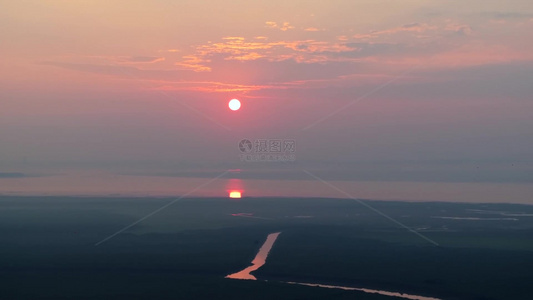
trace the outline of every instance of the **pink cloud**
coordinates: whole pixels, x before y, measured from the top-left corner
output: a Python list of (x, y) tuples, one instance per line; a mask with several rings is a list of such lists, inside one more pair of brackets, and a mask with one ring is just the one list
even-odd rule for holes
[(265, 22), (266, 27), (273, 29), (278, 29), (282, 31), (287, 31), (291, 29), (292, 29), (296, 28), (293, 26), (288, 22), (284, 22), (279, 24), (275, 22), (271, 21), (266, 21), (268, 22)]

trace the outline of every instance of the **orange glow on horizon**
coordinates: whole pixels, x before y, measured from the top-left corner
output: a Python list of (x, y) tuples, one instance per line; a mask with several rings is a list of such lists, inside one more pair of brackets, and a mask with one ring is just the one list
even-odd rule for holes
[(230, 191), (229, 193), (229, 197), (235, 199), (241, 198), (242, 196), (241, 191)]

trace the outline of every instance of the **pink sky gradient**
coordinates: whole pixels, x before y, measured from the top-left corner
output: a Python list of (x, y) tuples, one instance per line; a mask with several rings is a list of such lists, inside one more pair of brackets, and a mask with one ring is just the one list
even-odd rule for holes
[[(529, 1), (474, 0), (470, 1), (383, 0), (283, 1), (155, 1), (3, 1), (0, 15), (0, 172), (45, 172), (76, 169), (155, 173), (189, 169), (278, 169), (276, 164), (241, 163), (237, 144), (241, 139), (288, 138), (297, 140), (297, 162), (287, 168), (342, 170), (343, 179), (404, 181), (479, 182), (530, 184), (533, 178), (533, 38), (533, 3)], [(240, 99), (243, 107), (237, 112), (228, 111), (227, 102), (234, 97)]]

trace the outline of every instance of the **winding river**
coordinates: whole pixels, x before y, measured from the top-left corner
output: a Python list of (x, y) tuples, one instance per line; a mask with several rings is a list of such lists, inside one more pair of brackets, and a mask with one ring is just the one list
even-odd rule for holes
[(382, 295), (398, 297), (414, 300), (442, 300), (439, 298), (427, 297), (396, 292), (392, 292), (380, 290), (376, 290), (364, 288), (360, 288), (340, 286), (329, 285), (319, 284), (308, 283), (292, 282), (286, 282), (286, 283), (299, 285), (319, 287), (325, 288), (336, 289), (349, 290), (362, 291), (368, 293), (376, 293)]
[(224, 278), (238, 279), (253, 280), (257, 280), (257, 278), (249, 273), (255, 271), (265, 264), (268, 255), (274, 243), (278, 237), (281, 232), (278, 232), (269, 234), (265, 242), (261, 247), (255, 258), (252, 261), (252, 265), (236, 273), (230, 274)]
[[(255, 257), (252, 261), (250, 266), (238, 272), (226, 276), (225, 278), (248, 280), (257, 280), (257, 278), (250, 273), (257, 270), (266, 263), (266, 260), (270, 251), (281, 232), (277, 232), (269, 234), (266, 240)], [(375, 293), (383, 295), (399, 297), (414, 300), (441, 300), (438, 298), (428, 297), (388, 291), (362, 288), (328, 285), (311, 283), (291, 282), (285, 282), (285, 283), (298, 285), (311, 286), (334, 289), (353, 290), (362, 291), (368, 293)]]

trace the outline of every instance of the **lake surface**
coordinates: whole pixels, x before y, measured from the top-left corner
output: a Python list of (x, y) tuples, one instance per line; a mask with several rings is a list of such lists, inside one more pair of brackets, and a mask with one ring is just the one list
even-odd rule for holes
[(156, 196), (224, 197), (238, 198), (243, 197), (305, 197), (348, 198), (347, 194), (354, 198), (382, 200), (463, 202), (486, 203), (511, 203), (532, 204), (533, 185), (514, 183), (467, 183), (388, 181), (327, 180), (327, 183), (308, 177), (296, 179), (283, 178), (283, 174), (266, 179), (240, 179), (231, 177), (244, 175), (228, 172), (225, 177), (214, 178), (225, 171), (220, 171), (194, 176), (164, 176), (126, 175), (103, 171), (69, 171), (67, 172), (30, 177), (8, 178), (0, 178), (0, 195), (40, 195), (87, 196)]
[(265, 264), (269, 253), (275, 242), (281, 232), (276, 232), (278, 233), (273, 233), (269, 234), (266, 240), (260, 249), (256, 256), (252, 261), (252, 265), (236, 273), (226, 276), (226, 278), (236, 279), (253, 280), (257, 280), (257, 278), (249, 273), (255, 271)]

